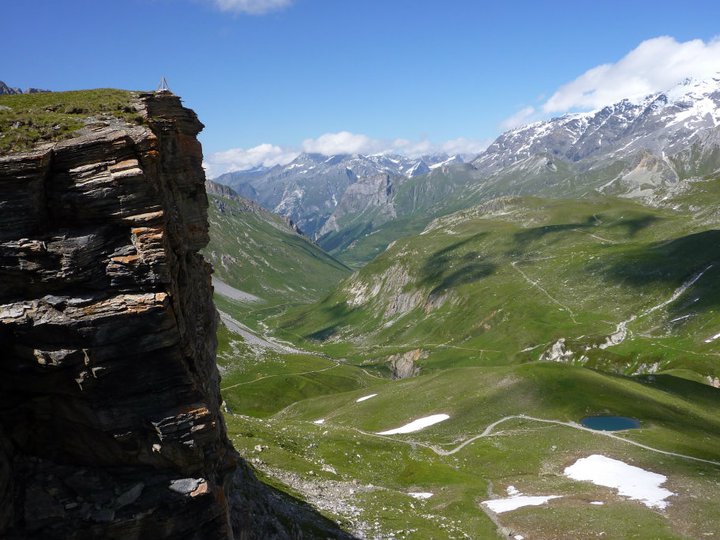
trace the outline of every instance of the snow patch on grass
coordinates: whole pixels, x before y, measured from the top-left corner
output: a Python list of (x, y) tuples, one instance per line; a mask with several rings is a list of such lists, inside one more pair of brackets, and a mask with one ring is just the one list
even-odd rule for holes
[(432, 497), (434, 493), (426, 492), (409, 492), (408, 495), (416, 499), (424, 500)]
[(413, 421), (401, 427), (377, 433), (379, 435), (389, 435), (410, 433), (419, 431), (427, 427), (446, 420), (450, 418), (448, 414), (436, 414), (430, 416), (421, 418)]
[(378, 395), (377, 393), (374, 393), (357, 399), (356, 402), (357, 403), (365, 401), (374, 397)]
[(595, 455), (580, 459), (563, 471), (566, 477), (582, 481), (589, 481), (594, 484), (617, 489), (620, 495), (639, 501), (651, 508), (665, 509), (669, 504), (665, 499), (676, 494), (660, 486), (667, 480), (666, 476), (648, 471), (602, 455)]
[[(492, 511), (498, 514), (511, 511), (528, 506), (537, 506), (542, 505), (553, 499), (559, 498), (562, 496), (530, 496), (522, 494), (513, 488), (513, 493), (510, 497), (483, 501), (482, 503)], [(511, 485), (507, 492), (510, 492)]]

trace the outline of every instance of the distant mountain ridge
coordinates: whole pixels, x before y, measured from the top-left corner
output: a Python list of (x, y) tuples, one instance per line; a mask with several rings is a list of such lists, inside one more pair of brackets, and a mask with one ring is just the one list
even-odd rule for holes
[(428, 173), (446, 164), (463, 162), (463, 157), (444, 154), (434, 154), (411, 158), (399, 155), (381, 154), (370, 155), (354, 154), (342, 154), (330, 156), (314, 153), (303, 153), (286, 166), (258, 167), (249, 170), (227, 173), (215, 178), (216, 182), (230, 186), (242, 196), (254, 200), (267, 209), (289, 218), (312, 238), (320, 237), (324, 225), (332, 216), (350, 186), (366, 179), (376, 179), (383, 174), (393, 187), (409, 178)]
[(18, 87), (11, 87), (2, 81), (0, 81), (0, 95), (4, 95), (27, 94), (35, 93), (50, 92), (50, 90), (41, 89), (35, 88), (28, 88), (24, 91)]

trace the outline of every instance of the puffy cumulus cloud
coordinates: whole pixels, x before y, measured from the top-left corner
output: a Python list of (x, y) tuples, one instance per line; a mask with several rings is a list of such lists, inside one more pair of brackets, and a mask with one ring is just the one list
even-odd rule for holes
[(536, 107), (526, 106), (499, 124), (501, 129), (508, 130), (556, 114), (561, 114), (573, 110), (591, 110), (615, 103), (623, 99), (637, 99), (656, 92), (667, 90), (688, 78), (705, 79), (720, 72), (720, 38), (715, 38), (707, 42), (699, 39), (680, 42), (669, 36), (661, 36), (644, 41), (618, 61), (593, 67), (575, 79), (561, 86), (546, 100)]
[(211, 154), (203, 164), (209, 177), (214, 178), (226, 172), (245, 170), (260, 166), (271, 167), (275, 165), (284, 165), (291, 162), (298, 156), (299, 152), (266, 143), (247, 149), (235, 148)]
[(470, 154), (479, 153), (487, 146), (487, 142), (461, 138), (437, 144), (425, 139), (415, 141), (399, 138), (392, 141), (373, 139), (365, 135), (344, 131), (336, 133), (325, 134), (315, 139), (308, 139), (304, 141), (302, 147), (305, 152), (313, 152), (325, 155), (348, 154), (398, 153), (412, 158), (429, 154), (442, 152), (450, 154)]
[(531, 106), (528, 106), (521, 109), (511, 116), (502, 121), (499, 127), (504, 130), (508, 130), (513, 129), (529, 122), (533, 117), (536, 112), (535, 108)]
[(666, 90), (687, 78), (706, 78), (720, 72), (720, 39), (716, 38), (708, 42), (698, 39), (678, 43), (673, 37), (661, 36), (644, 41), (617, 62), (597, 66), (587, 71), (574, 80), (560, 87), (542, 106), (542, 112), (549, 114), (565, 112), (572, 109), (593, 109), (617, 102), (624, 98), (635, 99), (656, 92)]
[(222, 11), (231, 12), (240, 14), (261, 15), (266, 13), (283, 9), (291, 5), (294, 0), (212, 0), (212, 3)]
[(315, 139), (307, 139), (302, 143), (302, 147), (305, 152), (312, 153), (317, 153), (325, 155), (348, 154), (360, 153), (365, 154), (377, 152), (381, 150), (381, 144), (377, 141), (365, 135), (352, 133), (347, 131), (343, 131), (335, 133), (327, 133)]

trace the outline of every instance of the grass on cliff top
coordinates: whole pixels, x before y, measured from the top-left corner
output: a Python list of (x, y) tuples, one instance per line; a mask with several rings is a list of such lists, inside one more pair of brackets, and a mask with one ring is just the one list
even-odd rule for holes
[(142, 123), (142, 118), (132, 104), (135, 93), (128, 91), (108, 89), (12, 95), (0, 95), (0, 155), (29, 150), (42, 142), (55, 142), (72, 137), (75, 132), (84, 126), (88, 117), (94, 116), (98, 117), (109, 116), (119, 118), (131, 123)]

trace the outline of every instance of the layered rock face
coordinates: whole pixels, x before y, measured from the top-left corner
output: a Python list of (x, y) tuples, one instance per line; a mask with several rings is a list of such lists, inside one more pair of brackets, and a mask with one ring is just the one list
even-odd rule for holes
[(228, 499), (238, 460), (224, 432), (215, 359), (217, 314), (212, 302), (211, 268), (197, 252), (209, 242), (201, 147), (195, 136), (204, 127), (175, 95), (139, 95), (137, 106), (146, 117), (146, 126), (129, 126), (116, 121), (84, 130), (83, 136), (29, 153), (0, 158), (0, 537), (53, 539), (118, 538), (233, 538)]

